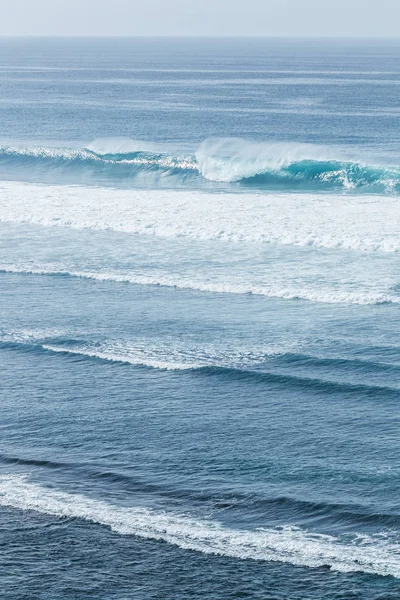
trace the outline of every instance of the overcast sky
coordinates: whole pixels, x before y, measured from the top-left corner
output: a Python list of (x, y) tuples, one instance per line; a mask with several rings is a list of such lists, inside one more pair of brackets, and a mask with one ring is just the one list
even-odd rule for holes
[(219, 36), (361, 36), (398, 37), (400, 28), (400, 0), (10, 0), (1, 3), (0, 35), (117, 35), (174, 36), (179, 35), (196, 36), (200, 35)]

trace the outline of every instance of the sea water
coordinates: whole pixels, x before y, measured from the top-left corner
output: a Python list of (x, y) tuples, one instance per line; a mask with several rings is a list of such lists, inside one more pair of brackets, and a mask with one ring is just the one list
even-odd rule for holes
[(148, 599), (397, 600), (400, 596), (399, 404), (400, 398), (400, 102), (400, 42), (387, 40), (131, 39), (10, 39), (0, 39), (0, 392), (0, 596), (9, 599)]

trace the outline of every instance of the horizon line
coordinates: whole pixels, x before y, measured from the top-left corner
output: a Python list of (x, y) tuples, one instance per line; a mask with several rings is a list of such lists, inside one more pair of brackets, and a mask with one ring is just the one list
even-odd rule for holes
[(392, 40), (400, 41), (400, 36), (364, 35), (303, 35), (299, 34), (295, 35), (284, 34), (276, 35), (250, 35), (246, 34), (212, 35), (203, 34), (199, 35), (179, 35), (169, 34), (163, 35), (117, 34), (43, 34), (39, 33), (21, 34), (10, 34), (0, 33), (0, 39), (9, 39), (13, 38), (26, 39), (41, 39), (45, 38), (50, 39), (69, 38), (91, 38), (100, 39), (98, 38), (123, 39), (257, 39), (261, 40), (274, 39), (315, 40), (388, 40)]

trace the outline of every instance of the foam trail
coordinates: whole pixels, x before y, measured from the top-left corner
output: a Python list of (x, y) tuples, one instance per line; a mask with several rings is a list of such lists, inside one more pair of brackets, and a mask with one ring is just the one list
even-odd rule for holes
[(268, 528), (252, 530), (238, 530), (227, 528), (214, 521), (204, 521), (180, 514), (156, 511), (141, 507), (123, 507), (92, 499), (80, 494), (70, 494), (33, 483), (19, 475), (5, 475), (0, 477), (0, 506), (33, 511), (57, 517), (78, 518), (109, 527), (115, 532), (122, 535), (132, 535), (148, 539), (163, 541), (187, 550), (241, 559), (282, 562), (300, 566), (313, 567), (329, 566), (333, 570), (343, 572), (360, 572), (400, 578), (400, 546), (386, 537), (362, 537), (355, 534), (342, 539), (337, 537), (311, 533), (296, 527)]
[(400, 252), (400, 222), (398, 218), (398, 198), (379, 196), (356, 196), (292, 194), (218, 194), (193, 191), (143, 190), (124, 190), (75, 186), (36, 185), (2, 181), (0, 185), (0, 221), (103, 230), (112, 230), (132, 234), (151, 235), (167, 238), (185, 237), (195, 239), (210, 239), (233, 242), (264, 243), (346, 249), (361, 251)]
[(265, 284), (261, 285), (253, 283), (223, 282), (218, 281), (214, 282), (190, 279), (184, 276), (159, 274), (153, 275), (145, 275), (132, 272), (98, 272), (79, 270), (63, 270), (54, 265), (25, 266), (4, 264), (0, 264), (0, 273), (6, 273), (36, 275), (63, 276), (104, 282), (129, 283), (135, 285), (154, 286), (221, 294), (237, 294), (241, 295), (248, 294), (265, 297), (287, 300), (303, 300), (331, 304), (352, 304), (363, 305), (396, 304), (400, 303), (400, 296), (386, 293), (363, 290), (355, 291), (324, 289), (279, 287)]

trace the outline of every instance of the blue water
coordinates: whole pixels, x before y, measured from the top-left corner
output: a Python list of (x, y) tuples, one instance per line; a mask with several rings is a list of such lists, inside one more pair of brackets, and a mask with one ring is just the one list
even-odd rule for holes
[(400, 45), (398, 41), (210, 39), (0, 39), (0, 392), (0, 597), (10, 599), (149, 599), (396, 600), (400, 597), (399, 405), (400, 397), (400, 102)]

